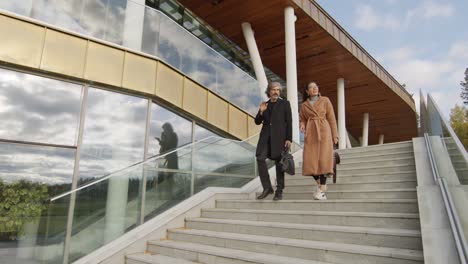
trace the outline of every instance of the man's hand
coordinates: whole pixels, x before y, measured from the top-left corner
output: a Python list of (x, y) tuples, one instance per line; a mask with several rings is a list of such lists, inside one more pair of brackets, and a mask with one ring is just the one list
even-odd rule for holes
[(263, 113), (267, 108), (267, 103), (266, 102), (262, 102), (260, 105), (260, 109), (259, 110), (262, 115)]
[(338, 137), (337, 137), (333, 139), (334, 144), (337, 144), (339, 139)]
[(288, 140), (286, 140), (285, 143), (285, 149), (286, 147), (289, 151), (291, 148), (292, 142)]

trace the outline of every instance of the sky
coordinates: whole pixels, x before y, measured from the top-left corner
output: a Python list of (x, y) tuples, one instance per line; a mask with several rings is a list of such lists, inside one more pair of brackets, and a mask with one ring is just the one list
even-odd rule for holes
[(385, 68), (402, 84), (406, 84), (407, 89), (414, 94), (416, 106), (419, 112), (419, 90), (432, 95), (444, 115), (448, 118), (451, 109), (457, 104), (462, 105), (460, 81), (464, 80), (464, 73), (468, 65), (468, 1), (463, 0), (323, 0), (315, 0)]

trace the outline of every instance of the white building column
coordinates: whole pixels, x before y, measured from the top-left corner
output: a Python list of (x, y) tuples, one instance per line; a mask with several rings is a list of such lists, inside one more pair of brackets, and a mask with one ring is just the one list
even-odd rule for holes
[(369, 123), (369, 113), (364, 113), (363, 118), (363, 123), (362, 140), (362, 145), (363, 147), (368, 146), (368, 141)]
[(292, 138), (294, 142), (299, 142), (300, 133), (299, 130), (298, 98), (297, 93), (297, 77), (296, 46), (295, 25), (296, 17), (294, 14), (294, 7), (289, 6), (284, 9), (285, 23), (285, 37), (286, 59), (286, 72), (287, 92), (287, 96), (290, 103), (291, 104), (293, 133)]
[(145, 0), (134, 0), (127, 2), (127, 6), (125, 10), (125, 16), (123, 38), (123, 46), (124, 46), (137, 51), (141, 51), (142, 43), (143, 31), (145, 12)]
[(384, 134), (380, 134), (379, 137), (379, 145), (385, 144), (384, 143)]
[(337, 81), (337, 87), (338, 117), (338, 121), (339, 143), (339, 149), (346, 149), (346, 139), (347, 135), (346, 131), (345, 110), (345, 88), (344, 79), (340, 77)]
[(248, 49), (249, 53), (258, 83), (260, 92), (261, 92), (263, 100), (266, 101), (267, 97), (265, 93), (268, 83), (259, 52), (255, 39), (253, 30), (250, 23), (246, 22), (241, 24), (243, 33)]

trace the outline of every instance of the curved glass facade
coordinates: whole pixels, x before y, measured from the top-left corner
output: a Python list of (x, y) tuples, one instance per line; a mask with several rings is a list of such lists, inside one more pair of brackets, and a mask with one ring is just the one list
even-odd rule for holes
[[(44, 207), (45, 201), (71, 190), (76, 186), (81, 186), (142, 161), (147, 157), (163, 154), (176, 148), (193, 142), (201, 136), (213, 135), (213, 133), (201, 127), (193, 121), (176, 114), (148, 98), (144, 98), (110, 91), (78, 83), (48, 78), (7, 69), (0, 68), (0, 141), (0, 213), (0, 258), (7, 263), (21, 263), (21, 257), (29, 257), (25, 248), (41, 248), (46, 236), (54, 246), (48, 246), (42, 254), (47, 263), (54, 263), (53, 259), (62, 251), (64, 233), (66, 229), (69, 201), (64, 199), (48, 208)], [(103, 205), (99, 201), (107, 199), (106, 193), (108, 185), (103, 185), (104, 190), (92, 195), (83, 191), (75, 206), (74, 218), (76, 223), (86, 222), (89, 216), (95, 214), (95, 209)], [(176, 169), (191, 168), (191, 157), (179, 159)], [(134, 192), (138, 193), (142, 187), (132, 182), (128, 187), (129, 197), (134, 198)], [(168, 130), (176, 137), (175, 144), (169, 144)], [(159, 167), (170, 168), (171, 164), (161, 163)], [(139, 216), (132, 212), (127, 214), (137, 220)], [(83, 127), (80, 134), (80, 121)]]
[(200, 35), (200, 39), (174, 21), (179, 15), (181, 20), (183, 16), (175, 9), (169, 5), (171, 1), (163, 1), (161, 9), (166, 8), (167, 13), (174, 9), (174, 18), (170, 18), (160, 11), (131, 1), (123, 0), (88, 0), (84, 1), (72, 0), (42, 0), (20, 1), (6, 0), (0, 2), (0, 8), (36, 19), (69, 30), (128, 47), (160, 58), (215, 93), (255, 116), (258, 104), (261, 100), (261, 94), (258, 88), (257, 81), (235, 64), (229, 61), (230, 54), (222, 55), (216, 51), (216, 43), (212, 43), (213, 49), (201, 40), (203, 32), (187, 23), (194, 20), (187, 19), (186, 26), (192, 29), (193, 33)]

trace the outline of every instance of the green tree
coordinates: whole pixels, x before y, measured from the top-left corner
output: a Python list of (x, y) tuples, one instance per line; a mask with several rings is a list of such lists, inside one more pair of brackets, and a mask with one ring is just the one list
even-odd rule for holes
[(468, 103), (468, 68), (466, 68), (465, 73), (464, 81), (460, 82), (460, 84), (462, 87), (462, 89), (461, 96), (465, 105), (467, 105)]
[(466, 107), (457, 105), (452, 109), (451, 108), (450, 118), (450, 122), (451, 126), (462, 143), (464, 145), (465, 149), (468, 149), (468, 110)]
[(24, 228), (25, 224), (41, 216), (42, 212), (45, 208), (45, 201), (48, 197), (48, 190), (46, 185), (42, 184), (23, 181), (7, 184), (0, 180), (0, 240), (7, 239), (15, 240), (18, 237), (24, 234)]

